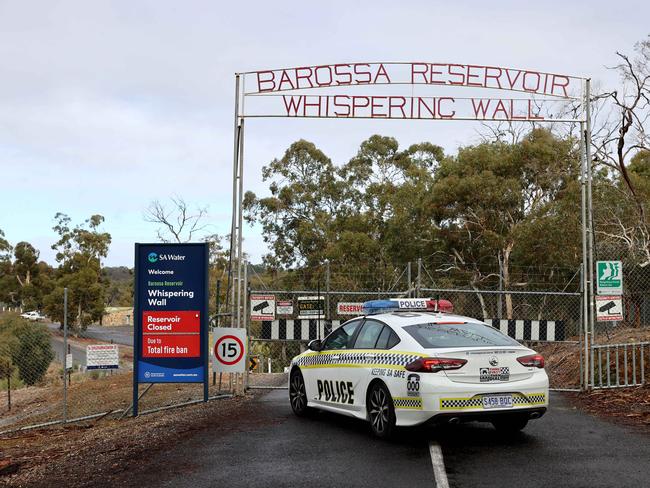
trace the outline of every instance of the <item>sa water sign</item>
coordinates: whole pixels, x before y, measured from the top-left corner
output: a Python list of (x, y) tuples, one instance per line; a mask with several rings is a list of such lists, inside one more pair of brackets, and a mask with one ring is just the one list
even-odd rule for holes
[(601, 295), (605, 294), (618, 295), (623, 295), (623, 267), (621, 261), (597, 261), (596, 265), (597, 277), (597, 294)]
[(207, 277), (208, 249), (207, 244), (136, 244), (135, 325), (134, 349), (135, 353), (135, 376), (140, 383), (199, 383), (207, 381), (207, 297)]
[(213, 328), (211, 353), (213, 366), (213, 371), (224, 373), (244, 373), (246, 370), (246, 348), (247, 341), (246, 330), (242, 328)]

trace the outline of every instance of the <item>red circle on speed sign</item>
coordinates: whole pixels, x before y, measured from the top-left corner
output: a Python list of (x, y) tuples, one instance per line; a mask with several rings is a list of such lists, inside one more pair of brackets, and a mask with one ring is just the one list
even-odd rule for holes
[[(238, 337), (231, 335), (225, 335), (218, 339), (214, 346), (213, 352), (217, 360), (224, 365), (231, 365), (235, 364), (241, 360), (244, 354), (244, 346), (242, 342)], [(235, 351), (233, 355), (229, 354), (234, 348), (229, 347), (225, 347), (230, 345), (234, 346)], [(223, 343), (222, 354), (219, 354), (219, 346)], [(231, 341), (230, 343), (223, 342), (230, 339), (236, 343), (234, 345)], [(235, 357), (232, 360), (226, 359), (230, 357)]]

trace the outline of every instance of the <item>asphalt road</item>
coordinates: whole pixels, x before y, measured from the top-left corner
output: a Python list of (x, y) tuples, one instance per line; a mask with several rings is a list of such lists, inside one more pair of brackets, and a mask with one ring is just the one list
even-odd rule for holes
[[(70, 352), (73, 358), (73, 364), (76, 365), (78, 364), (85, 367), (86, 363), (86, 351), (84, 346), (78, 346), (69, 342), (70, 348)], [(51, 335), (50, 341), (56, 357), (57, 361), (63, 364), (63, 360), (64, 356), (63, 354), (64, 348), (63, 337)]]
[(368, 432), (366, 423), (322, 412), (310, 418), (303, 419), (292, 416), (285, 389), (271, 392), (256, 400), (229, 425), (209, 425), (168, 451), (152, 455), (144, 464), (151, 467), (133, 474), (139, 486), (174, 487), (325, 487), (398, 487), (402, 486), (437, 487), (432, 467), (431, 446), (441, 447), (446, 475), (451, 488), (497, 487), (502, 488), (561, 487), (565, 488), (634, 487), (648, 486), (650, 475), (650, 437), (577, 411), (559, 394), (552, 395), (550, 410), (544, 418), (531, 422), (523, 433), (509, 439), (501, 437), (487, 424), (472, 424), (444, 429), (404, 429), (390, 442), (375, 439)]
[[(133, 346), (133, 339), (134, 331), (132, 326), (89, 326), (83, 334), (84, 337), (97, 339), (103, 342), (110, 343), (112, 341), (117, 344)], [(61, 325), (53, 323), (46, 323), (47, 327), (52, 330), (59, 330)]]

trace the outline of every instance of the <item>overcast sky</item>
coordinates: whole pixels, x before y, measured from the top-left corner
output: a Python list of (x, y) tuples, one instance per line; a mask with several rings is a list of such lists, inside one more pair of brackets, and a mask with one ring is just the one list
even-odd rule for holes
[[(631, 53), (634, 43), (650, 34), (650, 4), (645, 1), (498, 1), (354, 1), (302, 2), (136, 1), (58, 1), (0, 0), (0, 227), (12, 244), (25, 239), (39, 248), (43, 259), (53, 263), (53, 215), (60, 210), (79, 222), (96, 213), (106, 216), (105, 229), (114, 237), (106, 264), (133, 266), (133, 242), (155, 241), (155, 226), (144, 222), (142, 215), (150, 200), (180, 195), (193, 205), (209, 206), (211, 231), (223, 234), (229, 231), (231, 191), (234, 72), (269, 68), (349, 62), (396, 61), (451, 62), (505, 66), (585, 76), (609, 86), (617, 80), (605, 67), (615, 64), (615, 50)], [(338, 164), (350, 158), (363, 140), (375, 133), (396, 136), (402, 146), (426, 140), (441, 145), (449, 152), (477, 140), (477, 124), (460, 122), (269, 119), (246, 123), (245, 189), (265, 193), (260, 167), (282, 154), (290, 143), (301, 137), (313, 141)], [(246, 228), (244, 248), (257, 262), (265, 251), (259, 229)]]

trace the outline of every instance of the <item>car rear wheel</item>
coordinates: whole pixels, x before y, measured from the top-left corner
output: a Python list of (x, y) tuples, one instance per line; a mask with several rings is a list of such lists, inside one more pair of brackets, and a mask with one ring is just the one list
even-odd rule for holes
[(291, 374), (289, 391), (290, 401), (293, 412), (298, 416), (304, 416), (309, 413), (310, 409), (307, 405), (307, 399), (304, 380), (302, 374), (299, 369), (294, 369)]
[(395, 428), (396, 420), (394, 407), (391, 395), (385, 385), (379, 381), (372, 384), (368, 394), (367, 409), (370, 421), (371, 429), (376, 436), (382, 438), (389, 438), (392, 434)]
[(493, 426), (500, 432), (506, 434), (510, 434), (518, 432), (524, 429), (528, 422), (528, 416), (524, 415), (504, 415), (503, 417), (497, 418), (492, 421)]

